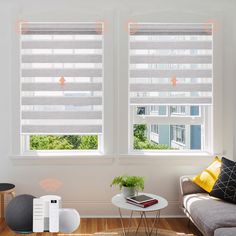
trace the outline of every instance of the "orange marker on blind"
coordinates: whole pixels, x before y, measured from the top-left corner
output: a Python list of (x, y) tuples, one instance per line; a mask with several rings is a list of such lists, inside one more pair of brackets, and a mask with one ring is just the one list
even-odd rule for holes
[[(205, 24), (205, 29), (204, 29), (206, 32), (207, 33), (210, 35), (219, 31), (219, 24), (216, 20), (212, 19), (209, 19)], [(207, 25), (211, 24), (212, 26), (212, 28), (208, 28), (210, 27)]]
[(65, 81), (66, 81), (64, 77), (65, 76), (61, 76), (59, 80), (60, 85), (63, 87), (65, 85)]
[(95, 30), (99, 36), (100, 35), (103, 34), (108, 31), (108, 22), (103, 20), (101, 21), (97, 21), (96, 24)]
[(171, 82), (173, 87), (175, 87), (177, 83), (177, 80), (175, 75), (173, 76), (172, 77)]
[[(126, 28), (124, 29), (129, 33), (127, 34), (134, 35), (135, 35), (138, 30), (139, 30), (139, 26), (137, 22), (132, 21), (128, 21), (126, 24)], [(132, 28), (131, 26), (132, 24)]]
[(28, 21), (24, 20), (18, 20), (16, 23), (16, 31), (18, 34), (22, 34), (27, 32), (29, 28), (29, 24)]

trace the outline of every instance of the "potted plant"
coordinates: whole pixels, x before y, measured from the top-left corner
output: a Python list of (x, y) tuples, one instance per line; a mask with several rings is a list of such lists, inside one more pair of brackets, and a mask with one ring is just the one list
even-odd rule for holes
[(111, 186), (116, 186), (118, 185), (124, 196), (125, 197), (130, 197), (136, 195), (139, 190), (143, 190), (144, 188), (144, 177), (136, 176), (130, 176), (124, 175), (122, 176), (118, 176), (114, 178), (111, 184)]

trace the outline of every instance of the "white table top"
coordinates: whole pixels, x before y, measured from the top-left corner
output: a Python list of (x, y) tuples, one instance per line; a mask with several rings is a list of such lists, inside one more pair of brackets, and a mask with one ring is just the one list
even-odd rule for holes
[(168, 206), (168, 201), (164, 198), (157, 195), (146, 193), (139, 193), (139, 195), (141, 195), (143, 194), (158, 200), (158, 203), (153, 205), (146, 208), (139, 207), (131, 204), (127, 203), (125, 198), (124, 198), (123, 194), (119, 194), (115, 195), (112, 199), (112, 204), (119, 208), (134, 211), (139, 211), (146, 212), (157, 211), (162, 209)]

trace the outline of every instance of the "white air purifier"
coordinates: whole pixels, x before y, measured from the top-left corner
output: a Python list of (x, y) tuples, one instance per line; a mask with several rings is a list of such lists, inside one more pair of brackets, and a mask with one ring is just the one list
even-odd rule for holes
[(78, 212), (74, 209), (64, 208), (65, 209), (61, 208), (63, 209), (59, 209), (59, 231), (62, 233), (72, 233), (76, 230), (77, 230), (80, 224), (80, 216)]
[(49, 204), (52, 202), (50, 201), (57, 200), (59, 203), (59, 208), (61, 208), (61, 197), (56, 195), (46, 195), (39, 198), (42, 199), (43, 199), (44, 203), (44, 231), (49, 231)]

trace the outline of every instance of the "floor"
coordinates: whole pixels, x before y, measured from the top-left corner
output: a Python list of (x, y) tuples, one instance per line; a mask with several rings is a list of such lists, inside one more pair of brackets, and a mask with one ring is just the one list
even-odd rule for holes
[[(83, 218), (85, 219), (81, 219), (81, 223), (79, 228), (77, 232), (75, 233), (84, 234), (89, 234), (97, 232), (104, 231), (115, 228), (121, 228), (120, 219), (116, 218), (91, 218), (93, 219)], [(193, 234), (196, 236), (202, 236), (202, 234), (196, 229), (194, 225), (190, 223), (189, 227), (188, 225), (188, 221), (187, 219), (177, 218), (162, 218), (160, 221), (160, 228), (171, 230), (181, 233)], [(0, 236), (13, 236), (17, 235), (8, 228), (5, 223), (4, 220), (0, 219)], [(30, 236), (55, 236), (58, 234), (46, 233), (37, 233), (33, 234), (27, 234)], [(132, 224), (134, 226), (138, 224), (138, 220), (137, 219), (133, 219)], [(124, 223), (128, 225), (128, 219), (126, 219)], [(69, 234), (72, 235), (74, 234)]]

